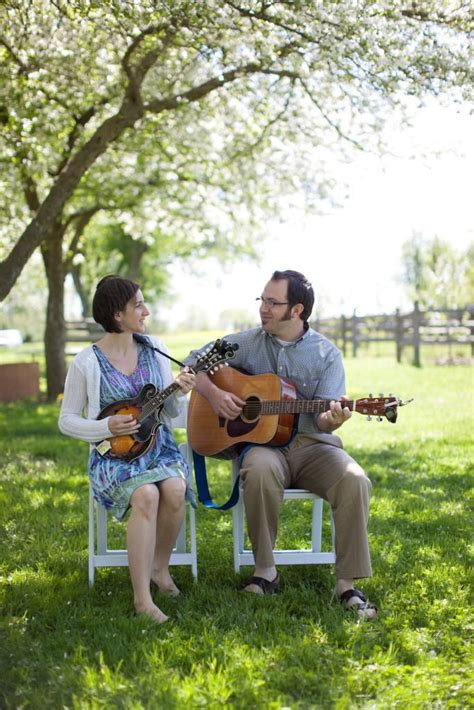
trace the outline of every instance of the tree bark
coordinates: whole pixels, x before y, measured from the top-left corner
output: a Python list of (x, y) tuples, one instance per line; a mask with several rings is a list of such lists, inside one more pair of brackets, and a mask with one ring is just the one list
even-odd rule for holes
[(81, 269), (80, 265), (72, 265), (70, 271), (76, 291), (81, 303), (82, 318), (85, 319), (91, 316), (91, 305), (89, 300), (86, 294), (82, 284), (81, 273)]
[(62, 225), (57, 225), (42, 248), (42, 254), (46, 272), (48, 285), (48, 294), (44, 343), (46, 363), (47, 395), (48, 401), (53, 401), (63, 392), (66, 373), (65, 348), (65, 341), (66, 337), (64, 313), (64, 289), (65, 275), (62, 252), (62, 244), (64, 232)]
[(128, 278), (136, 282), (138, 282), (140, 278), (141, 266), (142, 260), (149, 248), (146, 243), (136, 240), (132, 240), (130, 261), (128, 265)]

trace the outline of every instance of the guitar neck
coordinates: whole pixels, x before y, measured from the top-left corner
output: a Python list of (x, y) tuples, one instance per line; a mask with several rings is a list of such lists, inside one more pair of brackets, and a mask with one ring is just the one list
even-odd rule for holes
[[(306, 413), (321, 413), (330, 409), (330, 401), (319, 399), (317, 400), (265, 400), (260, 402), (260, 415), (268, 415)], [(342, 406), (354, 411), (357, 402), (353, 400), (339, 400)]]
[(147, 418), (155, 411), (163, 405), (165, 401), (179, 389), (179, 384), (173, 382), (166, 388), (159, 392), (144, 405), (137, 419), (140, 422)]

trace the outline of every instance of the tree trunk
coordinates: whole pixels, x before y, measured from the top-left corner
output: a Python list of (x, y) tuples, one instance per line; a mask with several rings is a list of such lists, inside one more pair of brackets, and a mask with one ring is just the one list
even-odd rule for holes
[(81, 303), (82, 318), (87, 319), (91, 314), (91, 305), (89, 300), (84, 290), (81, 277), (81, 269), (80, 265), (72, 265), (70, 271), (73, 280), (74, 286)]
[(44, 343), (46, 363), (47, 395), (48, 401), (53, 401), (63, 392), (66, 372), (65, 347), (64, 292), (65, 277), (62, 252), (63, 227), (56, 228), (42, 248), (42, 252), (48, 283), (48, 294)]
[(149, 248), (146, 243), (138, 240), (132, 240), (130, 260), (128, 266), (127, 273), (127, 277), (133, 281), (140, 282), (141, 266), (142, 260)]

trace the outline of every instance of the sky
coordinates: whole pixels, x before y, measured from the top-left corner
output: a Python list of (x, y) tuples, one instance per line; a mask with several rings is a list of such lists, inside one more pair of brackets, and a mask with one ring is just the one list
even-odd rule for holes
[(419, 231), (428, 239), (437, 236), (449, 242), (454, 249), (465, 250), (474, 239), (473, 180), (474, 154), (474, 116), (463, 110), (433, 105), (413, 111), (412, 127), (401, 129), (395, 120), (387, 138), (390, 153), (382, 157), (361, 154), (350, 164), (334, 164), (334, 175), (338, 181), (346, 181), (348, 197), (343, 205), (320, 216), (306, 216), (299, 211), (288, 212), (280, 223), (269, 221), (264, 227), (267, 238), (261, 250), (261, 258), (258, 264), (241, 261), (226, 269), (212, 260), (199, 264), (200, 276), (183, 273), (183, 266), (176, 266), (173, 271), (176, 284), (185, 281), (186, 287), (170, 307), (159, 312), (160, 319), (177, 325), (189, 315), (190, 308), (206, 313), (211, 327), (216, 325), (221, 310), (238, 308), (254, 314), (258, 323), (258, 308), (255, 302), (272, 272), (289, 268), (303, 272), (313, 285), (322, 316), (360, 314), (389, 312), (409, 307), (401, 281), (402, 271), (401, 264), (402, 244)]

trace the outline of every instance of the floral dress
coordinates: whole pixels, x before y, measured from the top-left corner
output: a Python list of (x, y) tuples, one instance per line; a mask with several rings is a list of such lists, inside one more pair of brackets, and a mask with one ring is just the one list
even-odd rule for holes
[[(139, 487), (148, 483), (156, 483), (171, 477), (181, 477), (187, 484), (186, 497), (195, 507), (195, 498), (189, 483), (190, 472), (187, 463), (182, 456), (170, 430), (164, 424), (156, 430), (156, 438), (149, 450), (132, 462), (102, 456), (95, 447), (91, 450), (88, 466), (88, 471), (95, 499), (118, 519), (122, 520), (130, 506), (131, 495)], [(139, 344), (137, 367), (131, 375), (126, 375), (115, 368), (100, 349), (94, 344), (93, 349), (98, 360), (101, 374), (100, 383), (100, 409), (118, 400), (129, 399), (136, 397), (145, 384), (152, 383), (159, 390), (164, 389), (157, 361), (151, 349)]]

